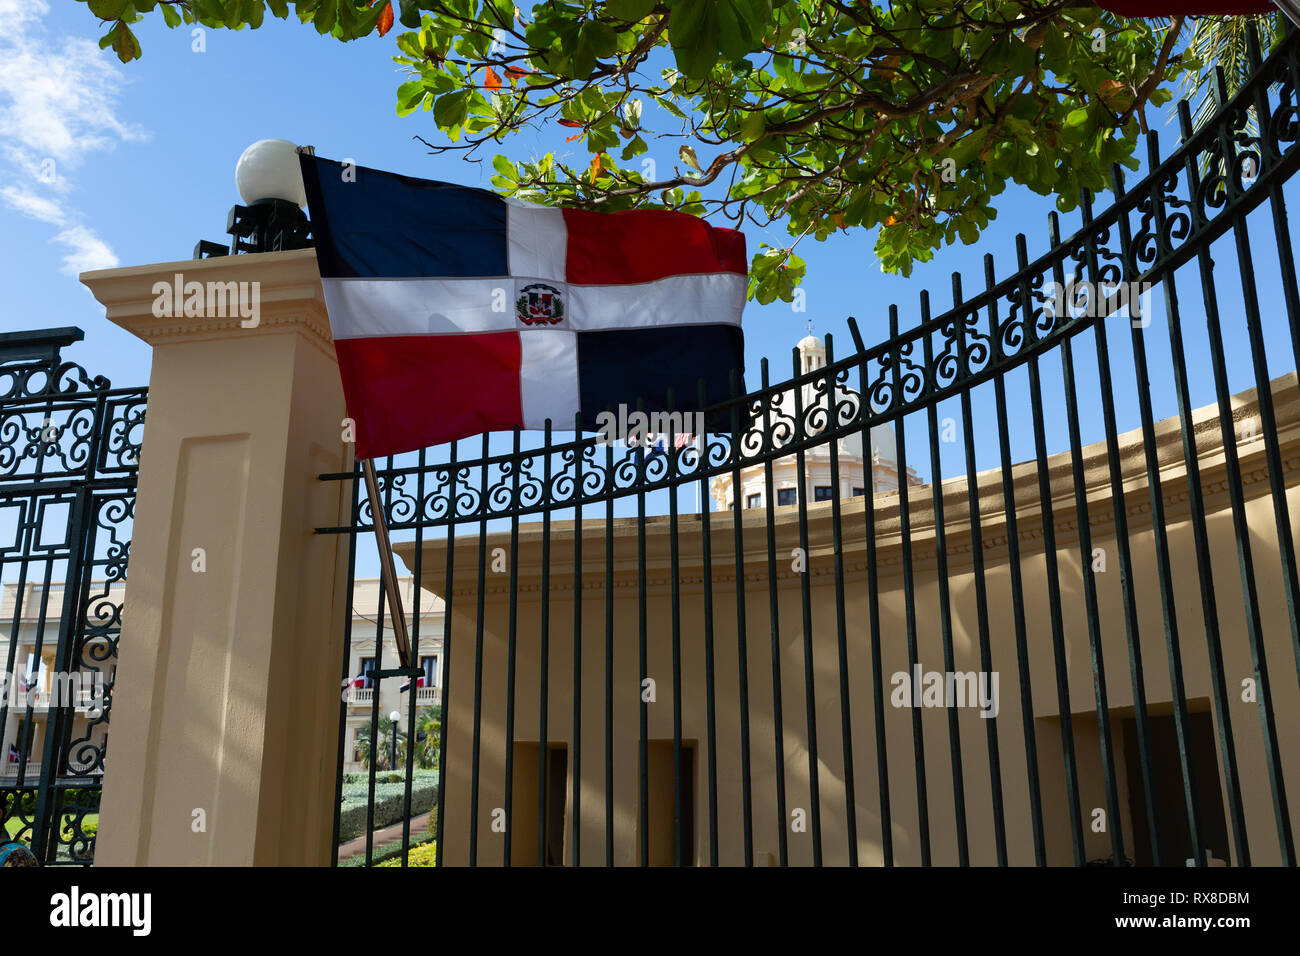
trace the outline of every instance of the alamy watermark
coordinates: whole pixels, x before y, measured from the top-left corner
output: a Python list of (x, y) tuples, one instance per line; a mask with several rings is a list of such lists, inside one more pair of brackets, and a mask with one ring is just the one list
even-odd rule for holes
[(1146, 328), (1150, 323), (1150, 307), (1152, 284), (1146, 282), (1111, 283), (1068, 280), (1064, 285), (1052, 281), (1043, 286), (1045, 311), (1053, 318), (1105, 318), (1115, 314), (1127, 314), (1136, 328)]
[(101, 674), (89, 671), (55, 671), (36, 675), (0, 672), (0, 702), (12, 709), (39, 708), (89, 708), (96, 712), (102, 707), (109, 687)]
[(923, 672), (920, 663), (914, 665), (911, 673), (904, 671), (896, 672), (890, 677), (893, 688), (890, 699), (894, 707), (948, 707), (979, 708), (981, 718), (996, 718), (999, 711), (999, 672), (941, 672), (935, 671)]
[(239, 317), (242, 328), (256, 328), (260, 323), (260, 281), (185, 281), (182, 273), (175, 273), (172, 284), (162, 280), (155, 282), (151, 290), (155, 297), (151, 313), (156, 317), (218, 318)]
[(624, 445), (632, 447), (652, 447), (670, 434), (675, 435), (677, 448), (693, 441), (705, 432), (704, 414), (700, 412), (655, 412), (629, 411), (625, 404), (620, 404), (617, 411), (603, 411), (597, 415), (598, 444), (607, 445)]

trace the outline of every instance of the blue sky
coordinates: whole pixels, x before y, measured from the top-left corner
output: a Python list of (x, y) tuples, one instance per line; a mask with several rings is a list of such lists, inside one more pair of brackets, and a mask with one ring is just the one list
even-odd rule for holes
[[(148, 380), (149, 348), (110, 324), (75, 274), (86, 269), (187, 259), (199, 238), (223, 241), (226, 211), (238, 199), (233, 177), (234, 162), (247, 144), (267, 136), (314, 144), (322, 155), (424, 177), (486, 186), (491, 164), (469, 165), (455, 155), (433, 156), (413, 136), (439, 137), (427, 113), (397, 118), (394, 89), (406, 78), (391, 58), (396, 33), (344, 45), (297, 24), (270, 19), (260, 31), (205, 31), (205, 52), (194, 52), (190, 28), (167, 30), (157, 16), (138, 26), (144, 58), (125, 66), (95, 45), (99, 25), (82, 4), (0, 0), (0, 278), (5, 283), (0, 328), (7, 331), (58, 325), (81, 325), (87, 338), (68, 355), (123, 386)], [(873, 236), (857, 232), (818, 243), (808, 237), (797, 250), (808, 261), (805, 313), (782, 303), (746, 309), (748, 382), (757, 385), (759, 358), (772, 359), (774, 381), (789, 374), (789, 350), (812, 320), (817, 334), (834, 333), (841, 356), (851, 347), (845, 317), (856, 314), (869, 345), (887, 336), (887, 303), (899, 303), (905, 327), (916, 320), (919, 288), (932, 288), (936, 313), (950, 304), (951, 272), (963, 272), (968, 292), (983, 286), (983, 253), (994, 251), (1003, 276), (1013, 263), (1015, 232), (1026, 231), (1031, 258), (1046, 250), (1048, 200), (1014, 186), (997, 199), (998, 219), (975, 246), (945, 249), (908, 279), (882, 274), (872, 252)], [(1270, 373), (1276, 375), (1293, 367), (1266, 209), (1251, 234), (1270, 343)], [(1120, 429), (1138, 425), (1126, 330), (1121, 319), (1111, 334)], [(1091, 333), (1077, 342), (1084, 442), (1102, 438)], [(1152, 358), (1157, 419), (1175, 413), (1159, 311), (1148, 342)], [(1043, 365), (1051, 451), (1067, 447), (1057, 358)], [(1239, 317), (1241, 296), (1230, 239), (1217, 244), (1215, 255), (1226, 321)], [(990, 388), (975, 395), (980, 468), (996, 465)], [(580, 143), (565, 147), (558, 129), (512, 140), (505, 149), (516, 158), (555, 147), (573, 150), (572, 162), (587, 165)], [(1023, 383), (1012, 376), (1013, 453), (1017, 460), (1032, 457)], [(1182, 287), (1194, 367), (1204, 351), (1199, 286)], [(913, 416), (908, 422), (911, 463), (926, 477), (931, 473), (921, 417)], [(1234, 389), (1251, 384), (1242, 334), (1228, 333)], [(749, 244), (789, 244), (783, 229), (745, 228)], [(943, 447), (945, 475), (964, 469), (960, 444)], [(1194, 375), (1196, 405), (1214, 400), (1208, 373)], [(1178, 137), (1164, 116), (1154, 124), (1170, 150)], [(663, 165), (675, 165), (674, 144), (650, 155)], [(41, 163), (54, 160), (55, 182), (41, 180)], [(954, 402), (939, 417), (959, 415)], [(1066, 216), (1067, 235), (1078, 221)]]

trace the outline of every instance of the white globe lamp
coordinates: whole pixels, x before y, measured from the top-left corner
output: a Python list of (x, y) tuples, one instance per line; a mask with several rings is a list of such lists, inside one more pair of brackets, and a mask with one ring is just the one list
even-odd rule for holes
[(244, 202), (250, 205), (273, 200), (291, 202), (300, 208), (306, 207), (306, 200), (296, 143), (282, 139), (261, 139), (244, 150), (237, 163), (235, 173), (237, 187)]

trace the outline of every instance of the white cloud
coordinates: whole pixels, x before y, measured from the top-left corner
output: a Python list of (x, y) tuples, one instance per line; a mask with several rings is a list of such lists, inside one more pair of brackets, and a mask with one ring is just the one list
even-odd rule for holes
[(86, 271), (111, 268), (119, 265), (119, 260), (110, 247), (90, 230), (83, 226), (74, 226), (60, 232), (54, 237), (56, 241), (65, 245), (71, 250), (64, 258), (63, 272), (74, 276)]
[(35, 219), (56, 225), (66, 224), (67, 216), (64, 207), (54, 200), (39, 195), (24, 186), (7, 186), (0, 190), (0, 199), (21, 213)]
[(118, 262), (110, 247), (82, 222), (82, 214), (67, 200), (74, 186), (72, 176), (85, 160), (125, 142), (146, 140), (146, 131), (117, 117), (117, 98), (127, 79), (118, 66), (92, 41), (83, 37), (51, 36), (42, 24), (50, 10), (45, 0), (0, 0), (0, 141), (0, 177), (9, 182), (0, 189), (0, 201), (23, 215), (61, 228), (51, 240), (68, 248), (62, 271), (74, 275), (81, 270), (110, 267)]

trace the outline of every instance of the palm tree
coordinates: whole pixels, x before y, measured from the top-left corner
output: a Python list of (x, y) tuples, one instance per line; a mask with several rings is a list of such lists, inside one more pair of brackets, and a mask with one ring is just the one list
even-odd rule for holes
[[(359, 763), (364, 767), (369, 767), (373, 749), (373, 727), (368, 724), (359, 728), (355, 736), (354, 749)], [(375, 758), (377, 770), (395, 769), (389, 766), (392, 750), (392, 738), (393, 730), (391, 725), (381, 732), (379, 748)], [(399, 767), (404, 764), (406, 748), (406, 735), (397, 730), (397, 754)]]
[(415, 755), (418, 766), (423, 769), (436, 768), (441, 726), (441, 709), (438, 704), (429, 708), (418, 710), (416, 718), (417, 741)]
[(1261, 54), (1265, 56), (1284, 36), (1286, 18), (1280, 11), (1269, 14), (1228, 16), (1207, 16), (1184, 22), (1183, 33), (1189, 35), (1184, 53), (1199, 64), (1199, 68), (1185, 78), (1182, 93), (1194, 106), (1193, 126), (1198, 130), (1223, 106), (1215, 77), (1215, 66), (1223, 70), (1227, 97), (1232, 97), (1246, 83), (1252, 72), (1248, 48), (1248, 33), (1253, 29), (1259, 39)]

